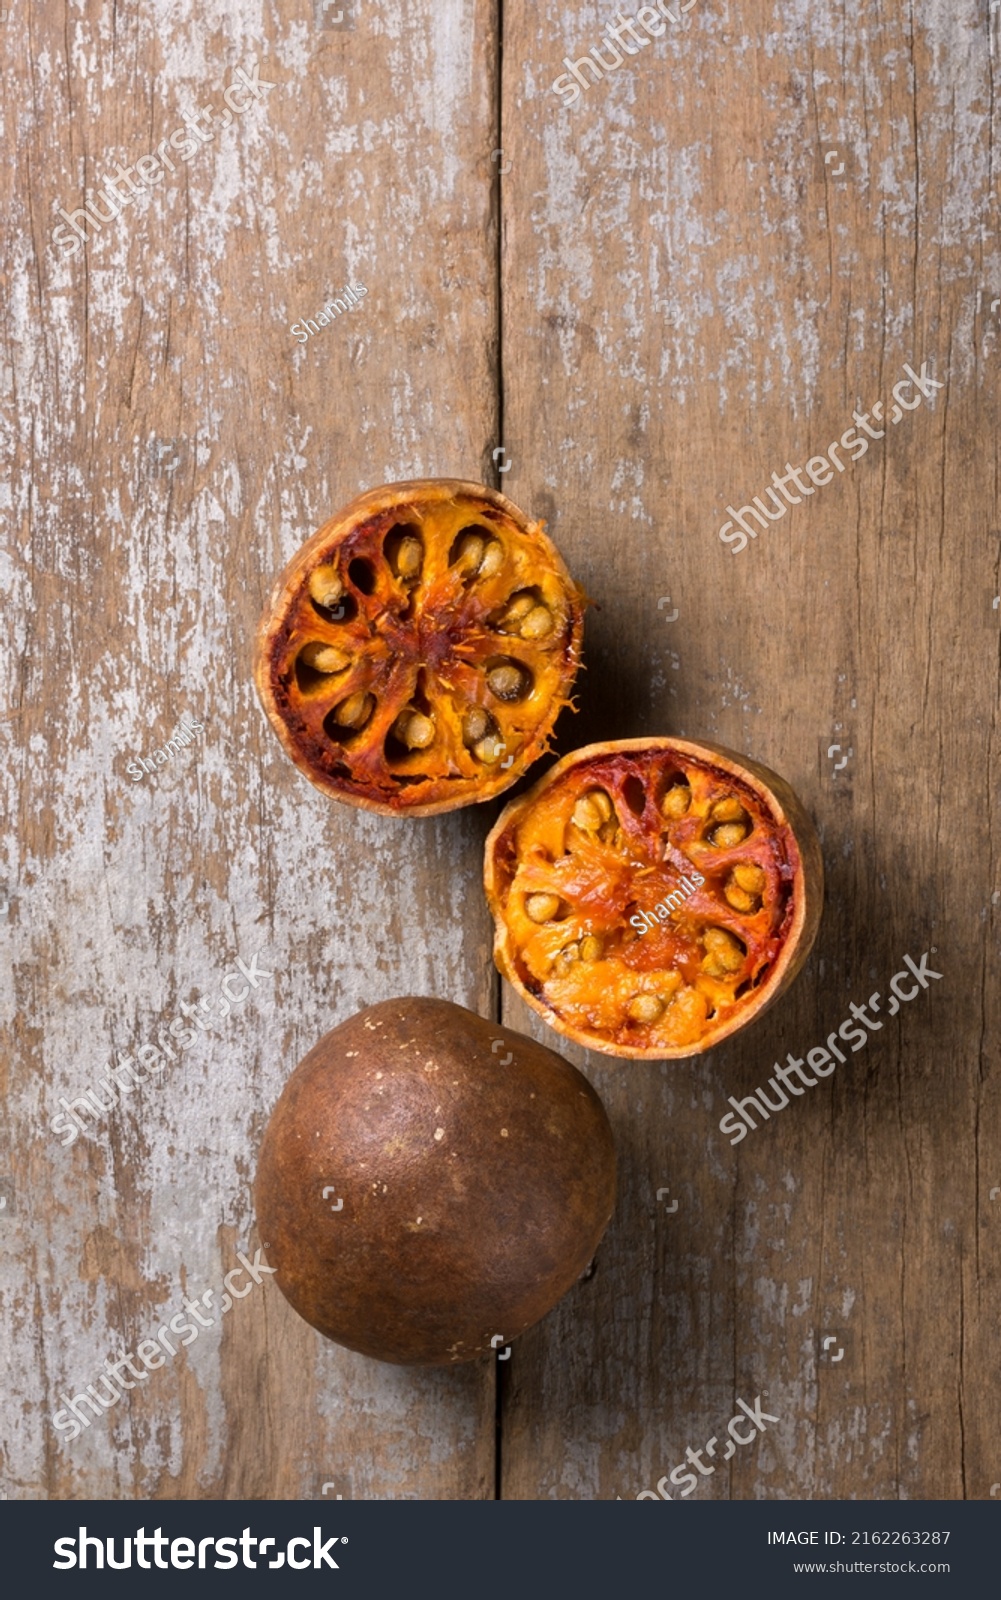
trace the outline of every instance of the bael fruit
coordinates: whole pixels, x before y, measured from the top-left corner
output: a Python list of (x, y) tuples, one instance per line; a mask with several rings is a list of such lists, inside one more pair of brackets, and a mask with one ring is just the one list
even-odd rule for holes
[(584, 1076), (547, 1047), (444, 1000), (406, 998), (377, 1004), (349, 1018), (321, 1039), (291, 1075), (270, 1118), (260, 1153), (255, 1189), (257, 1218), (278, 1286), (300, 1316), (330, 1339), (378, 1360), (404, 1364), (454, 1364), (490, 1354), (497, 1335), (506, 1343), (542, 1318), (588, 1267), (613, 1210), (615, 1181), (614, 1146), (604, 1107)]
[(499, 969), (549, 1025), (578, 1043), (611, 1055), (644, 1059), (684, 1058), (710, 1049), (757, 1017), (789, 985), (805, 961), (819, 926), (823, 895), (823, 863), (813, 824), (789, 786), (771, 771), (720, 747), (662, 737), (590, 745), (561, 759), (533, 788), (507, 806), (486, 840), (485, 887), (495, 922), (495, 960)]
[(429, 815), (491, 798), (510, 786), (545, 749), (558, 712), (568, 700), (580, 658), (584, 601), (540, 522), (532, 522), (505, 496), (479, 485), (446, 479), (392, 484), (363, 494), (330, 520), (302, 546), (279, 579), (259, 628), (255, 679), (266, 712), (292, 762), (318, 787), (336, 799), (385, 814)]

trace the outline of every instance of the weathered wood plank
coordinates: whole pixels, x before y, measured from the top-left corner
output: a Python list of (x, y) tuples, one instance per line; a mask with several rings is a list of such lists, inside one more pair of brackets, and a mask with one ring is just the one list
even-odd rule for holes
[[(308, 1), (278, 19), (248, 4), (175, 9), (44, 8), (6, 31), (4, 131), (17, 159), (2, 175), (8, 232), (3, 321), (3, 424), (10, 465), (1, 519), (4, 587), (3, 870), (17, 896), (1, 929), (6, 1153), (18, 1214), (2, 1221), (5, 1397), (0, 1476), (9, 1497), (321, 1497), (475, 1497), (494, 1494), (494, 1378), (486, 1366), (446, 1374), (390, 1370), (328, 1345), (293, 1315), (266, 1279), (190, 1342), (71, 1443), (53, 1430), (50, 1413), (206, 1290), (219, 1308), (225, 1275), (257, 1247), (249, 1188), (263, 1123), (295, 1061), (337, 1020), (378, 999), (407, 992), (443, 994), (487, 1013), (494, 999), (486, 912), (478, 889), (483, 822), (469, 815), (403, 825), (333, 805), (296, 777), (262, 718), (251, 683), (252, 634), (272, 580), (299, 542), (358, 490), (398, 477), (481, 474), (496, 434), (496, 262), (489, 160), (495, 129), (493, 9), (458, 2), (355, 8), (353, 28), (319, 27)], [(82, 1096), (119, 1052), (133, 1052), (200, 995), (211, 998), (214, 1027), (69, 1148), (47, 1127), (60, 1099)], [(57, 205), (72, 213), (113, 170), (161, 147), (175, 163), (71, 257), (49, 242)], [(241, 109), (184, 163), (184, 115), (211, 105), (221, 120), (227, 87), (256, 66), (268, 87), (233, 98)], [(361, 304), (302, 343), (289, 326), (319, 310), (346, 282), (366, 286)], [(257, 955), (270, 976), (223, 1020), (218, 989), (226, 972)], [(204, 725), (194, 742), (135, 780), (126, 765), (162, 746), (185, 712)]]
[[(996, 61), (980, 14), (878, 7), (861, 29), (848, 11), (754, 0), (737, 11), (705, 1), (565, 107), (548, 86), (599, 38), (604, 12), (508, 12), (504, 85), (504, 390), (509, 434), (532, 439), (508, 479), (513, 497), (550, 510), (552, 534), (600, 607), (588, 620), (583, 710), (566, 742), (670, 732), (719, 741), (771, 765), (792, 782), (819, 823), (828, 871), (828, 906), (818, 945), (795, 990), (747, 1034), (699, 1062), (658, 1067), (579, 1057), (610, 1108), (621, 1153), (621, 1200), (592, 1277), (515, 1349), (504, 1389), (503, 1494), (507, 1497), (635, 1497), (725, 1428), (740, 1397), (780, 1419), (690, 1491), (702, 1497), (985, 1498), (998, 1475), (996, 1363), (999, 1118), (993, 790), (998, 667), (997, 447), (1000, 263), (998, 240)], [(906, 362), (944, 385), (739, 552), (717, 531), (779, 475), (838, 444), (856, 408), (887, 402)], [(729, 1095), (749, 1095), (792, 1050), (800, 1059), (876, 990), (883, 995), (883, 1027), (857, 1055), (734, 1148), (718, 1128)], [(935, 946), (936, 980), (892, 1021), (885, 1016), (890, 977)], [(546, 1032), (505, 989), (504, 1020)]]
[[(495, 137), (495, 8), (360, 8), (344, 29), (212, 7), (195, 15), (33, 15), (22, 39), (8, 29), (3, 120), (18, 160), (1, 178), (9, 225), (0, 398), (10, 469), (0, 517), (8, 700), (0, 709), (7, 918), (0, 915), (5, 1123), (0, 1150), (4, 1391), (1, 1491), (17, 1497), (478, 1496), (495, 1492), (492, 1374), (386, 1370), (322, 1342), (262, 1282), (71, 1444), (53, 1433), (49, 1413), (208, 1291), (257, 1248), (249, 1190), (259, 1132), (289, 1069), (322, 1031), (358, 1006), (407, 990), (445, 995), (489, 1014), (494, 992), (478, 869), (486, 818), (468, 814), (402, 825), (334, 808), (293, 775), (263, 723), (249, 682), (252, 630), (274, 572), (332, 508), (380, 479), (438, 473), (486, 477), (499, 428), (491, 149), (504, 145), (504, 490), (541, 516), (594, 599), (579, 716), (563, 724), (562, 746), (656, 730), (718, 739), (781, 770), (819, 820), (830, 901), (817, 950), (793, 994), (743, 1039), (701, 1062), (653, 1068), (575, 1053), (609, 1105), (620, 1149), (623, 1195), (594, 1272), (503, 1364), (502, 1492), (507, 1496), (634, 1496), (724, 1429), (739, 1396), (780, 1419), (697, 1487), (699, 1496), (984, 1497), (997, 1474), (995, 1186), (1000, 1180), (991, 786), (997, 675), (997, 197), (987, 19), (876, 11), (863, 31), (813, 5), (698, 6), (566, 111), (547, 85), (600, 37), (603, 16), (505, 11), (503, 132)], [(942, 976), (829, 1079), (732, 1149), (717, 1127), (729, 1095), (749, 1095), (791, 1049), (801, 1057), (913, 956), (934, 947)], [(842, 437), (856, 408), (887, 399), (906, 362), (946, 385), (738, 554), (717, 539), (728, 513)], [(256, 62), (271, 87), (175, 167), (68, 260), (49, 241), (57, 204), (72, 212), (114, 167), (153, 152)], [(54, 1113), (201, 996), (215, 1027), (69, 1149), (48, 1128)], [(289, 331), (347, 281), (369, 290), (359, 309), (300, 344)], [(205, 724), (192, 745), (134, 783), (126, 765), (164, 742), (184, 712)], [(270, 976), (222, 1018), (219, 983), (256, 954)], [(507, 995), (505, 1019), (560, 1044)]]

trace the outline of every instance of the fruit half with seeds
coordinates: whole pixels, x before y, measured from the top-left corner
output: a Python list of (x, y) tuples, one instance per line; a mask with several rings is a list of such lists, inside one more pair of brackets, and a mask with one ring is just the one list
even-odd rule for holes
[(378, 1003), (341, 1023), (320, 1040), (293, 1072), (271, 1116), (262, 1142), (255, 1187), (257, 1219), (278, 1287), (301, 1317), (330, 1339), (378, 1360), (404, 1364), (453, 1365), (489, 1355), (541, 1319), (587, 1270), (613, 1211), (616, 1155), (603, 1103), (582, 1075), (553, 1050), (452, 1003), (423, 997)]
[(491, 798), (509, 787), (546, 748), (559, 711), (568, 702), (580, 658), (585, 601), (540, 522), (530, 520), (503, 494), (458, 480), (423, 480), (389, 485), (363, 494), (324, 525), (296, 554), (276, 584), (258, 634), (255, 680), (265, 710), (289, 757), (311, 782), (334, 798), (384, 814), (429, 815)]
[(499, 969), (549, 1025), (581, 1045), (615, 1056), (644, 1059), (683, 1058), (707, 1051), (755, 1019), (790, 984), (807, 958), (819, 926), (823, 899), (823, 862), (813, 823), (786, 782), (768, 769), (717, 746), (662, 737), (590, 745), (561, 759), (533, 788), (507, 806), (486, 841), (485, 888), (495, 922), (495, 960)]

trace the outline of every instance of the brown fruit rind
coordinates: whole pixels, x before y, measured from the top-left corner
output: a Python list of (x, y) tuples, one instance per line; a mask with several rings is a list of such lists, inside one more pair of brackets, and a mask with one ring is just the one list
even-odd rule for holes
[(563, 1058), (539, 1043), (443, 1000), (406, 998), (375, 1005), (341, 1023), (317, 1043), (291, 1075), (270, 1118), (260, 1153), (255, 1189), (257, 1221), (278, 1286), (298, 1314), (328, 1338), (375, 1359), (402, 1364), (452, 1365), (492, 1354), (498, 1334), (506, 1344), (542, 1318), (588, 1268), (612, 1213), (615, 1195), (615, 1149), (603, 1105), (585, 1078)]
[(775, 773), (722, 747), (677, 739), (645, 738), (592, 745), (563, 757), (534, 787), (507, 805), (485, 843), (485, 888), (495, 923), (495, 963), (524, 999), (558, 1032), (589, 1048), (617, 1057), (652, 1060), (684, 1058), (710, 1050), (753, 1020), (790, 985), (809, 954), (820, 923), (823, 899), (823, 860), (813, 823), (788, 784)]
[(512, 785), (546, 749), (558, 712), (567, 704), (580, 659), (585, 601), (540, 522), (533, 522), (502, 494), (471, 482), (429, 479), (387, 485), (363, 494), (332, 518), (300, 548), (277, 582), (258, 633), (254, 678), (265, 710), (290, 759), (313, 784), (335, 799), (386, 815), (428, 815), (491, 799)]

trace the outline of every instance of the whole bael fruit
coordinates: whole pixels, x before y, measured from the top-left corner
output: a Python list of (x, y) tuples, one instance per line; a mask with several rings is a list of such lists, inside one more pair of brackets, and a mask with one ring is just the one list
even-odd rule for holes
[(813, 824), (788, 784), (773, 772), (718, 746), (664, 738), (646, 738), (591, 745), (562, 758), (532, 789), (507, 805), (486, 841), (485, 888), (495, 922), (495, 960), (499, 969), (549, 1025), (580, 1044), (614, 1056), (644, 1059), (684, 1058), (708, 1050), (754, 1020), (790, 984), (807, 958), (819, 925), (823, 899), (823, 860)]
[(336, 799), (383, 814), (429, 815), (491, 798), (508, 788), (545, 749), (559, 711), (568, 701), (580, 658), (585, 601), (543, 528), (500, 494), (483, 486), (449, 479), (395, 483), (363, 494), (333, 517), (303, 545), (278, 580), (258, 632), (255, 679), (262, 704), (289, 757), (311, 782)]
[(271, 1116), (261, 1148), (255, 1188), (257, 1218), (277, 1284), (296, 1312), (328, 1338), (378, 1360), (404, 1364), (455, 1364), (488, 1355), (542, 1318), (587, 1269), (613, 1211), (616, 1162), (609, 1123), (599, 1098), (583, 1076), (559, 1055), (530, 1039), (440, 999), (405, 998), (375, 1005), (346, 1020), (317, 1043), (292, 1074)]

